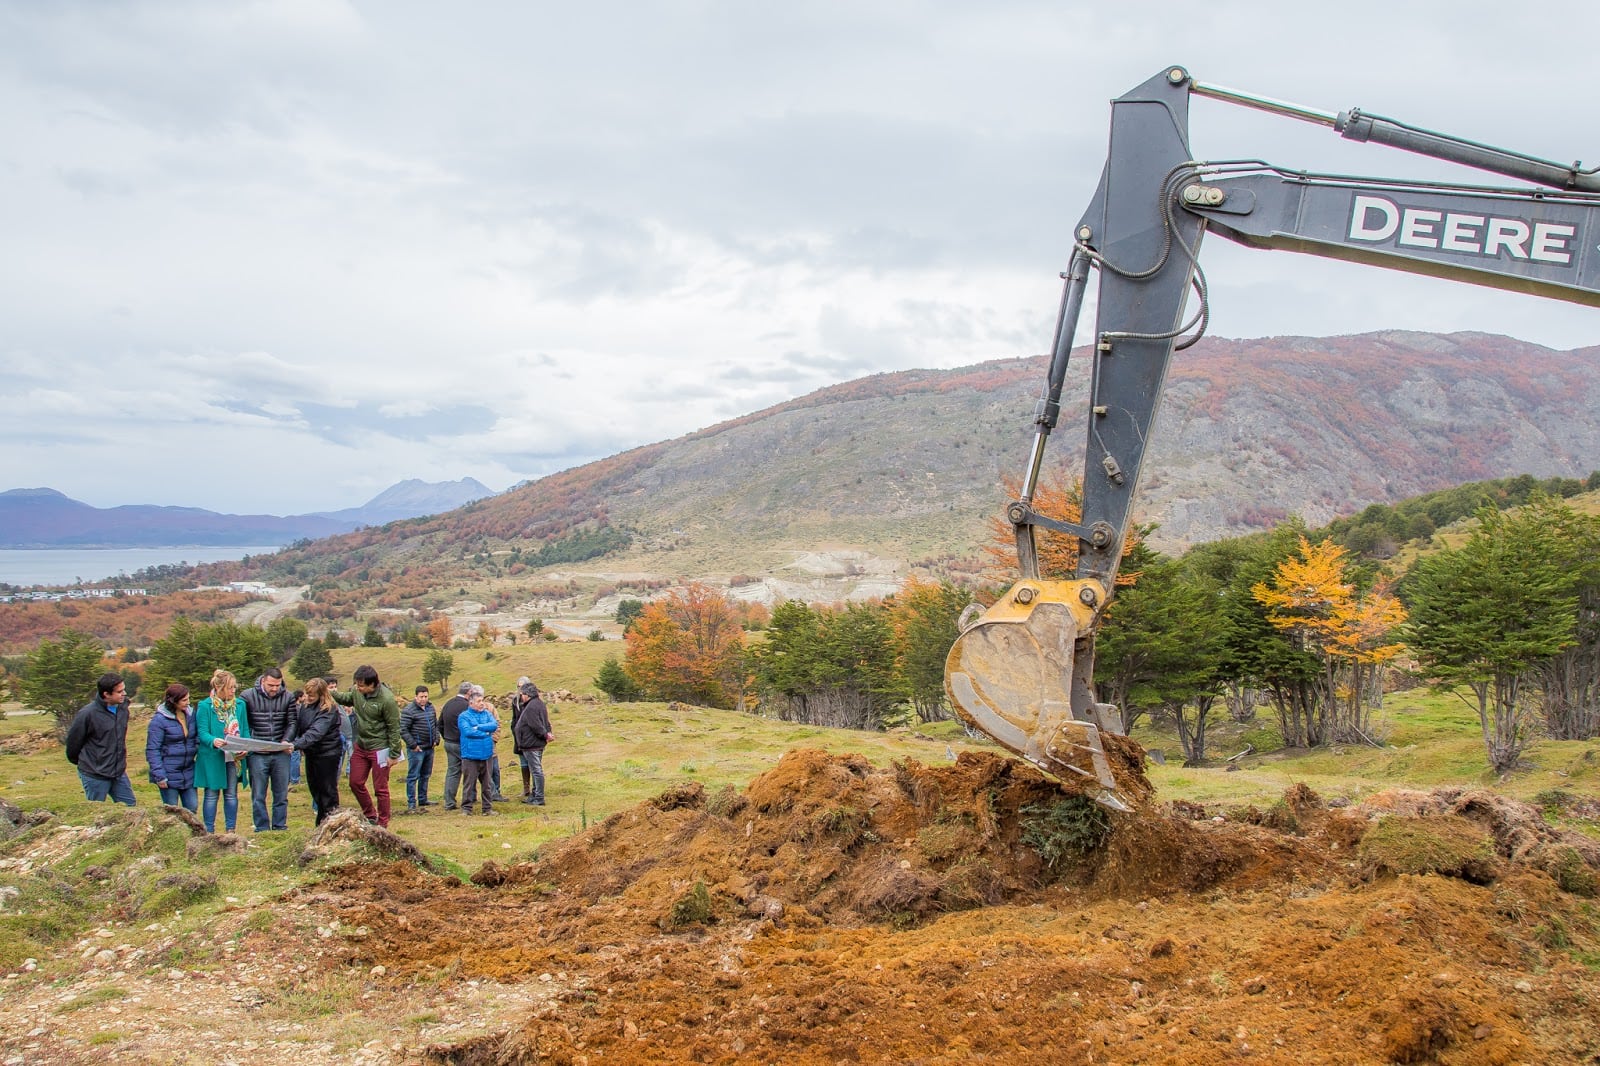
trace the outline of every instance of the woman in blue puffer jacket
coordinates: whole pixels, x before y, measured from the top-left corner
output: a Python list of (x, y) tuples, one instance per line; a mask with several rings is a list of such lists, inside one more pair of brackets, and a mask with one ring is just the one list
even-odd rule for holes
[(159, 788), (162, 802), (168, 805), (181, 806), (193, 813), (198, 809), (198, 795), (195, 782), (195, 767), (198, 748), (197, 721), (190, 704), (190, 692), (184, 685), (174, 683), (168, 686), (148, 726), (146, 751), (150, 780)]

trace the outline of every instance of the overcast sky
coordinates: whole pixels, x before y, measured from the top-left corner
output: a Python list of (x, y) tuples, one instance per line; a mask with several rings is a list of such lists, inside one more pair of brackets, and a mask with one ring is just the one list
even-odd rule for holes
[[(1104, 158), (1109, 100), (1174, 62), (1201, 79), (1336, 112), (1353, 106), (1560, 161), (1600, 157), (1600, 114), (1584, 44), (1600, 38), (1600, 3), (1257, 3), (682, 3), (148, 2), (0, 1), (0, 488), (50, 486), (97, 506), (147, 502), (279, 514), (354, 506), (401, 478), (476, 478), (497, 489), (871, 373), (1035, 354), (1048, 348), (1071, 229), (1091, 195)], [(1600, 343), (1600, 311), (1292, 255), (1246, 251), (1212, 239), (1201, 255), (1212, 284), (1214, 335), (1330, 335), (1390, 328), (1492, 331), (1563, 349)], [(1329, 131), (1197, 99), (1191, 140), (1200, 158), (1259, 156), (1290, 166), (1400, 175), (1433, 173), (1392, 150), (1347, 144)]]

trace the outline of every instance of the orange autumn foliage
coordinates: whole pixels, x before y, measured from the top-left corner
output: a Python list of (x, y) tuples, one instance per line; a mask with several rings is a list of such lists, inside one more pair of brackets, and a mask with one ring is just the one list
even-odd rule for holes
[(182, 591), (152, 596), (119, 596), (101, 599), (0, 604), (0, 654), (21, 654), (32, 650), (40, 641), (57, 639), (63, 629), (71, 628), (98, 638), (109, 646), (144, 647), (165, 636), (175, 618), (181, 615), (203, 622), (219, 620), (225, 612), (246, 604), (251, 598), (243, 594), (214, 591)]
[[(1078, 563), (1078, 538), (1035, 526), (1034, 534), (1041, 578), (1064, 580), (1075, 577)], [(1034, 510), (1040, 515), (1060, 521), (1079, 523), (1082, 518), (1082, 481), (1076, 477), (1065, 485), (1043, 477), (1036, 489), (1033, 501)], [(1008, 582), (1016, 579), (1018, 568), (1015, 535), (1011, 522), (1001, 513), (989, 518), (990, 539), (981, 549), (990, 566), (990, 576), (997, 580)], [(1021, 496), (1021, 478), (1007, 476), (1001, 481), (1009, 499), (1016, 500)], [(1140, 540), (1137, 528), (1131, 528), (1123, 546), (1122, 557), (1125, 561)], [(1132, 585), (1137, 579), (1138, 573), (1119, 571), (1116, 581), (1117, 586)]]
[(625, 634), (627, 646), (625, 669), (634, 682), (652, 698), (684, 701), (712, 707), (734, 707), (743, 691), (743, 632), (733, 604), (724, 595), (701, 583), (694, 582), (646, 605)]

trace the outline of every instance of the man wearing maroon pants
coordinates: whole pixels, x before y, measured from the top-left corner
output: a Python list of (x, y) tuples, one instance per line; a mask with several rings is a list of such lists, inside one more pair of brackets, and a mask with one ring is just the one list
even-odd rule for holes
[[(389, 826), (391, 809), (389, 778), (392, 762), (404, 748), (400, 730), (400, 711), (392, 692), (380, 682), (376, 671), (371, 665), (361, 665), (354, 672), (354, 692), (333, 692), (335, 702), (353, 709), (355, 740), (350, 760), (349, 783), (351, 791), (369, 822), (385, 827)], [(376, 805), (366, 785), (370, 775), (376, 797)]]

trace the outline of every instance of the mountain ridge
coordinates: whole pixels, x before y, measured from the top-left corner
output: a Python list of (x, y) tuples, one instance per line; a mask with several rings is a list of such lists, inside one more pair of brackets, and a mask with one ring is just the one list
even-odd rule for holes
[[(766, 560), (827, 547), (905, 561), (968, 556), (990, 534), (988, 523), (1005, 505), (1004, 478), (1021, 474), (1033, 437), (1032, 412), (1047, 370), (1044, 356), (1001, 359), (948, 370), (912, 370), (857, 379), (668, 440), (640, 446), (442, 514), (330, 538), (290, 553), (252, 559), (255, 571), (354, 581), (360, 573), (421, 588), (424, 568), (466, 580), (501, 552), (528, 570), (526, 551), (606, 525), (629, 531), (630, 545), (578, 570), (678, 575), (762, 569)], [(1370, 504), (1502, 475), (1583, 476), (1600, 464), (1600, 346), (1561, 352), (1494, 334), (1385, 332), (1342, 337), (1209, 338), (1174, 360), (1151, 442), (1135, 520), (1160, 526), (1150, 542), (1164, 550), (1268, 527), (1295, 512), (1315, 526)], [(1090, 355), (1076, 351), (1046, 469), (1059, 480), (1081, 470)]]
[(432, 483), (407, 478), (355, 509), (286, 516), (225, 514), (200, 508), (145, 504), (97, 508), (48, 487), (17, 488), (0, 492), (0, 548), (96, 548), (281, 545), (300, 540), (324, 538), (368, 526), (449, 510), (494, 493), (474, 479), (464, 478), (454, 482)]

